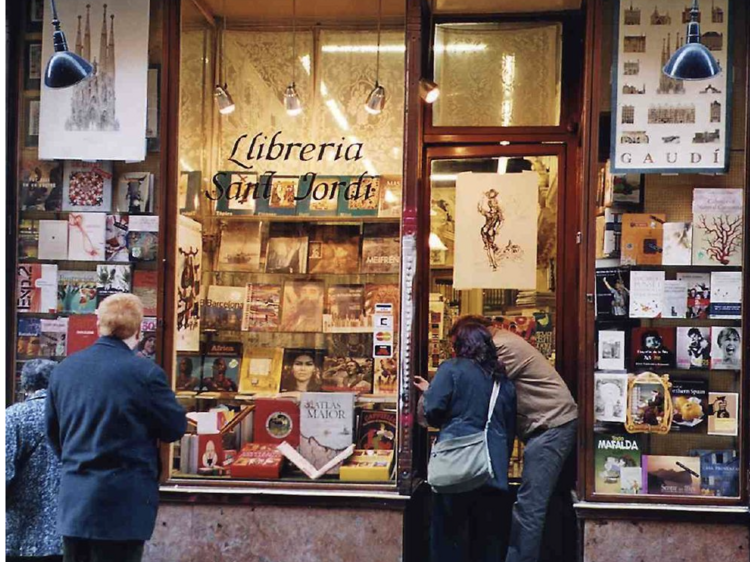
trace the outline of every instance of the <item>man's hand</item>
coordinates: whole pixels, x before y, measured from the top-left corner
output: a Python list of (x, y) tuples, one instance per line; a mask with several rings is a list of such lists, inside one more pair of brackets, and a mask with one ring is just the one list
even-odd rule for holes
[(414, 385), (422, 392), (426, 392), (430, 385), (430, 383), (425, 379), (419, 376), (415, 376), (414, 379)]

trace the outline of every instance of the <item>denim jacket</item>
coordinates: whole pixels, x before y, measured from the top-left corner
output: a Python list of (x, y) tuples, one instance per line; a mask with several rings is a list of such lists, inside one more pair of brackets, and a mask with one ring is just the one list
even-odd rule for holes
[[(439, 441), (446, 439), (464, 436), (483, 431), (486, 423), (490, 399), (493, 387), (493, 381), (474, 360), (463, 358), (453, 358), (441, 364), (429, 388), (424, 395), (424, 413), (429, 424), (440, 429)], [(515, 435), (516, 411), (516, 393), (513, 383), (503, 377), (488, 434), (488, 445), (495, 477), (487, 485), (502, 490), (508, 490), (508, 465)]]

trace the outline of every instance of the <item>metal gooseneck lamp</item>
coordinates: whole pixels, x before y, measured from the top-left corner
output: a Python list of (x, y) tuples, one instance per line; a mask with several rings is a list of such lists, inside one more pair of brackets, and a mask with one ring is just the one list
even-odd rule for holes
[(371, 114), (380, 114), (385, 105), (386, 97), (385, 88), (379, 84), (379, 69), (380, 57), (381, 35), (382, 5), (382, 0), (378, 0), (378, 20), (377, 43), (376, 70), (376, 79), (374, 87), (368, 96), (365, 105), (365, 110)]
[(229, 92), (226, 79), (225, 58), (226, 13), (226, 1), (223, 4), (223, 30), (221, 36), (221, 53), (219, 75), (219, 84), (215, 86), (214, 94), (220, 114), (227, 115), (235, 111), (236, 107), (232, 97)]
[(663, 69), (664, 74), (674, 79), (693, 81), (713, 78), (721, 72), (721, 68), (718, 62), (707, 47), (701, 43), (700, 25), (698, 20), (700, 13), (697, 0), (693, 0), (691, 11), (691, 20), (688, 24), (686, 41), (684, 45), (675, 51)]
[(53, 36), (54, 53), (50, 58), (45, 69), (44, 82), (48, 88), (58, 89), (70, 87), (80, 82), (92, 74), (93, 68), (90, 63), (78, 55), (68, 50), (67, 41), (59, 20), (55, 0), (51, 0), (52, 14), (53, 18), (52, 23), (55, 29)]
[(292, 63), (292, 81), (286, 88), (284, 92), (284, 106), (288, 115), (293, 116), (299, 115), (302, 111), (302, 104), (300, 99), (296, 90), (296, 9), (296, 0), (293, 0), (293, 28)]

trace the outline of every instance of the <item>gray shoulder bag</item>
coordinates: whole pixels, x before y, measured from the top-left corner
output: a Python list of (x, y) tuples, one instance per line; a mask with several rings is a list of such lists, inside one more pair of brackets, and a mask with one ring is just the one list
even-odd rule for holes
[(428, 465), (428, 482), (434, 491), (440, 493), (457, 493), (470, 491), (480, 487), (488, 480), (494, 477), (488, 445), (487, 438), (490, 423), (500, 389), (500, 382), (495, 380), (492, 392), (486, 424), (483, 431), (466, 436), (448, 439), (438, 442), (432, 449)]

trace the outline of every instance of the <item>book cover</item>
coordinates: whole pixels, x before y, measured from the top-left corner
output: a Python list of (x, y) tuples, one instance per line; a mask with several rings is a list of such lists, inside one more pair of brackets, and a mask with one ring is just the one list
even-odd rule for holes
[(112, 181), (112, 162), (106, 161), (99, 162), (65, 161), (63, 179), (63, 189), (62, 210), (80, 212), (101, 212), (105, 213), (111, 211)]
[(377, 395), (395, 395), (397, 390), (398, 382), (398, 365), (397, 354), (394, 349), (394, 357), (386, 358), (382, 358), (378, 357), (374, 358), (373, 393)]
[(296, 215), (297, 211), (297, 199), (299, 188), (299, 177), (295, 176), (278, 176), (274, 174), (267, 174), (262, 176), (260, 180), (263, 194), (268, 193), (268, 198), (263, 197), (259, 197), (256, 202), (256, 213), (260, 215)]
[(338, 357), (326, 356), (323, 364), (322, 383), (322, 390), (328, 392), (340, 392), (371, 393), (373, 381), (373, 359), (369, 357)]
[(308, 256), (308, 272), (312, 274), (324, 274), (328, 273), (340, 275), (358, 273), (360, 265), (360, 243), (359, 226), (353, 225), (339, 225), (318, 227), (313, 238), (309, 241)]
[(141, 299), (144, 309), (144, 315), (149, 316), (156, 316), (157, 312), (157, 289), (158, 273), (154, 270), (135, 270), (133, 273), (133, 281), (132, 292)]
[(97, 279), (97, 293), (98, 303), (100, 303), (109, 296), (119, 293), (127, 293), (131, 291), (132, 277), (131, 265), (99, 264), (96, 271)]
[(616, 373), (594, 372), (595, 397), (594, 404), (595, 420), (601, 422), (625, 423), (626, 419), (627, 405), (628, 377), (627, 373)]
[(242, 352), (242, 344), (238, 342), (219, 342), (215, 341), (205, 345), (204, 351), (203, 368), (201, 383), (201, 387), (211, 392), (237, 392), (241, 368)]
[[(300, 403), (300, 454), (317, 468), (321, 467), (353, 444), (354, 410), (354, 393), (302, 393)], [(330, 470), (328, 474), (338, 474), (338, 465)]]
[(153, 195), (154, 176), (148, 172), (127, 172), (120, 175), (118, 180), (116, 197), (115, 202), (115, 211), (119, 213), (138, 214), (146, 214), (154, 212)]
[(325, 351), (317, 349), (308, 349), (288, 348), (284, 350), (281, 384), (281, 392), (291, 391), (312, 392), (320, 391), (322, 383), (322, 374)]
[(693, 192), (693, 236), (692, 265), (723, 266), (742, 266), (743, 189), (696, 188)]
[(379, 177), (374, 177), (364, 174), (361, 176), (353, 176), (349, 178), (348, 185), (344, 188), (339, 190), (339, 215), (346, 216), (377, 216), (380, 203), (380, 197), (381, 185)]
[(239, 393), (256, 393), (260, 392), (271, 393), (278, 393), (280, 387), (283, 352), (283, 348), (264, 348), (245, 346), (242, 363), (241, 376), (239, 384)]
[(62, 163), (55, 161), (24, 160), (22, 162), (21, 176), (20, 211), (62, 211)]
[(632, 330), (632, 360), (634, 369), (663, 369), (675, 366), (675, 328), (665, 327), (637, 327)]
[(105, 247), (106, 229), (106, 213), (83, 213), (71, 212), (68, 217), (68, 259), (74, 261), (104, 261), (106, 257)]
[(324, 294), (324, 283), (320, 281), (288, 281), (284, 285), (280, 327), (280, 331), (295, 332), (322, 332)]
[(365, 356), (371, 353), (373, 346), (373, 341), (372, 334), (368, 333), (343, 333), (341, 334), (326, 334), (326, 347), (329, 354), (335, 356)]
[(679, 369), (691, 369), (706, 370), (710, 368), (711, 344), (710, 329), (707, 327), (677, 327), (676, 358), (676, 367)]
[(666, 220), (666, 214), (638, 214), (624, 213), (622, 217), (621, 265), (661, 265), (663, 249), (663, 225)]
[[(18, 224), (18, 260), (39, 259), (39, 240), (40, 236), (39, 227), (39, 221), (30, 219), (21, 219)], [(66, 230), (66, 238), (67, 236), (67, 226), (65, 226)], [(61, 221), (64, 225), (66, 221)]]
[(350, 458), (348, 458), (340, 468), (340, 481), (368, 482), (383, 482), (391, 480), (391, 474), (394, 458), (394, 451), (380, 450), (373, 450), (355, 450)]
[(741, 342), (742, 330), (740, 327), (729, 327), (713, 326), (711, 329), (711, 369), (724, 370), (740, 370), (742, 367), (742, 346)]
[(141, 323), (139, 340), (134, 351), (136, 356), (156, 361), (157, 347), (157, 321), (156, 317), (146, 317), (144, 316)]
[(125, 215), (118, 215), (107, 215), (106, 219), (105, 234), (105, 259), (109, 262), (129, 262), (129, 253), (127, 245), (129, 216)]
[(672, 381), (671, 394), (673, 405), (673, 418), (671, 432), (682, 432), (705, 433), (706, 429), (705, 419), (708, 412), (708, 380), (698, 379), (692, 379), (686, 380), (676, 379)]
[(687, 300), (686, 296), (688, 290), (687, 281), (667, 280), (664, 283), (664, 299), (663, 318), (686, 318), (688, 313)]
[(229, 224), (221, 232), (221, 241), (217, 261), (217, 270), (222, 271), (256, 272), (260, 271), (261, 239), (261, 222), (255, 223)]
[(630, 273), (627, 269), (613, 268), (606, 269), (596, 269), (596, 313), (597, 319), (603, 320), (620, 319), (628, 318), (630, 297)]
[(308, 247), (308, 237), (304, 236), (286, 237), (288, 236), (270, 236), (267, 243), (265, 270), (266, 273), (292, 273), (294, 274), (307, 273)]
[(736, 393), (718, 392), (708, 392), (708, 416), (707, 435), (738, 436), (738, 409), (739, 395)]
[(664, 250), (662, 257), (662, 265), (691, 265), (692, 255), (692, 224), (689, 222), (668, 222), (663, 225)]
[(323, 327), (325, 332), (358, 332), (372, 330), (364, 313), (364, 285), (332, 285), (327, 288), (325, 313), (323, 319)]
[(609, 174), (607, 179), (611, 182), (612, 194), (612, 204), (635, 207), (640, 206), (642, 199), (643, 175), (638, 173), (628, 174)]
[(381, 192), (378, 215), (380, 217), (401, 217), (402, 213), (402, 177), (394, 175), (385, 175), (380, 176)]
[(57, 312), (71, 314), (92, 314), (96, 311), (97, 303), (98, 276), (96, 271), (74, 271), (60, 270), (57, 276)]
[(642, 455), (643, 474), (647, 493), (657, 495), (700, 495), (701, 487), (700, 459), (696, 457), (682, 456), (666, 456)]
[(393, 450), (395, 447), (395, 443), (397, 432), (397, 411), (369, 410), (361, 410), (358, 421), (356, 440), (356, 445), (357, 449), (370, 450)]
[(339, 190), (347, 188), (349, 176), (320, 176), (314, 173), (307, 173), (300, 180), (299, 191), (301, 199), (297, 200), (297, 216), (334, 216), (338, 215), (339, 199)]
[(232, 478), (273, 479), (279, 479), (284, 459), (283, 454), (277, 450), (276, 445), (253, 443), (246, 443), (238, 455), (229, 467), (229, 471)]
[(194, 353), (177, 353), (176, 360), (175, 391), (197, 391), (201, 389), (200, 385), (202, 370), (202, 357)]
[(625, 332), (618, 330), (598, 330), (598, 370), (621, 371), (625, 370)]
[(203, 469), (211, 469), (222, 466), (224, 462), (224, 452), (222, 440), (222, 435), (218, 434), (198, 434), (198, 470)]
[(623, 470), (630, 468), (635, 469), (640, 473), (643, 447), (643, 439), (641, 435), (621, 434), (594, 434), (595, 458), (595, 480), (594, 489), (597, 494), (641, 493), (642, 485), (639, 481), (635, 483), (629, 482), (624, 487), (622, 482)]
[(400, 288), (398, 284), (394, 283), (385, 283), (383, 284), (369, 283), (365, 285), (365, 313), (371, 325), (377, 305), (390, 305), (392, 311), (394, 326), (394, 331), (398, 332), (400, 296)]
[(64, 260), (68, 259), (68, 222), (64, 220), (38, 220), (39, 231), (38, 234), (39, 238), (38, 253), (39, 259), (46, 260)]
[(258, 174), (254, 172), (242, 173), (224, 171), (217, 173), (214, 177), (214, 182), (216, 182), (224, 189), (223, 194), (216, 203), (217, 214), (238, 215), (255, 215), (258, 198), (262, 192), (262, 186), (259, 182)]
[(68, 341), (67, 354), (71, 355), (94, 344), (98, 340), (97, 322), (97, 318), (95, 314), (77, 314), (68, 318)]
[(207, 330), (240, 330), (242, 326), (243, 312), (246, 295), (246, 287), (234, 287), (211, 285), (208, 289), (202, 312), (202, 329)]
[(282, 286), (270, 284), (248, 284), (246, 288), (245, 303), (243, 311), (242, 330), (262, 332), (278, 330), (280, 319), (280, 305)]
[(41, 319), (40, 323), (41, 333), (41, 351), (40, 355), (44, 357), (65, 357), (67, 354), (67, 341), (69, 326), (68, 318), (58, 318), (54, 319)]
[(710, 287), (711, 297), (709, 305), (709, 318), (737, 319), (741, 319), (742, 289), (742, 272), (738, 271), (736, 272), (711, 272), (710, 276)]
[(400, 240), (396, 237), (366, 237), (363, 239), (361, 272), (368, 274), (393, 274), (399, 272), (400, 260)]
[(21, 313), (46, 313), (55, 312), (57, 308), (58, 274), (57, 265), (51, 264), (18, 264), (17, 269), (16, 292), (16, 301), (17, 311)]
[(31, 359), (43, 356), (41, 344), (41, 322), (39, 318), (32, 318), (18, 317), (17, 326), (16, 354), (18, 358), (25, 359)]
[(690, 450), (690, 456), (696, 456), (700, 458), (701, 476), (701, 494), (706, 496), (729, 497), (739, 497), (740, 458), (737, 451), (731, 450)]
[(255, 403), (254, 442), (259, 443), (273, 444), (277, 445), (285, 441), (295, 448), (299, 446), (300, 440), (300, 408), (298, 403), (292, 399), (274, 398), (256, 398)]
[(687, 283), (687, 308), (688, 306), (687, 318), (694, 319), (707, 319), (711, 298), (710, 273), (693, 273), (677, 272), (676, 279)]
[(664, 295), (665, 275), (665, 271), (632, 271), (630, 277), (630, 297), (629, 316), (632, 318), (658, 318), (663, 315), (664, 303)]

